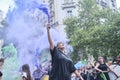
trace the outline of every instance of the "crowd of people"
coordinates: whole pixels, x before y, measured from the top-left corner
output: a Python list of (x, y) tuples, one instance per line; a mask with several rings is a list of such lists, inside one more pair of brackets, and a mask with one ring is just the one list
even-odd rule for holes
[[(103, 57), (99, 57), (98, 59), (99, 60), (95, 62), (93, 66), (92, 64), (84, 66), (78, 69), (79, 74), (83, 77), (83, 80), (120, 80), (120, 57), (114, 58), (117, 59), (111, 62), (112, 61), (110, 61), (106, 63)], [(72, 75), (72, 80), (79, 80), (73, 73)]]
[[(77, 76), (74, 72), (71, 74), (71, 79), (68, 80), (120, 80), (120, 69), (119, 70), (117, 67), (117, 72), (114, 70), (118, 65), (119, 67), (120, 68), (120, 57), (114, 58), (117, 59), (112, 62), (106, 63), (103, 57), (99, 57), (98, 59), (99, 60), (95, 62), (93, 66), (92, 64), (86, 65), (81, 67), (76, 69), (76, 70), (80, 76), (81, 77)], [(29, 65), (27, 64), (26, 64), (22, 66), (22, 73), (23, 71), (22, 75), (22, 79), (25, 80), (49, 80), (49, 76), (51, 75), (51, 65), (48, 66), (47, 69), (46, 69), (40, 65), (40, 67), (39, 68), (35, 68), (37, 69), (32, 73), (30, 73)], [(60, 74), (62, 75), (61, 72)]]
[[(112, 69), (116, 69), (117, 66), (119, 66), (119, 68), (120, 68), (120, 57), (115, 58), (112, 63), (107, 64), (104, 58), (105, 57), (98, 57), (98, 59), (94, 64), (93, 66), (92, 64), (83, 66), (84, 67), (76, 68), (73, 63), (73, 62), (70, 57), (66, 55), (65, 48), (65, 46), (63, 42), (58, 42), (58, 44), (56, 45), (54, 45), (54, 40), (53, 42), (52, 37), (50, 33), (50, 24), (47, 24), (47, 31), (48, 39), (50, 46), (51, 61), (51, 64), (46, 68), (42, 67), (41, 65), (37, 66), (35, 71), (32, 73), (30, 72), (30, 68), (28, 64), (26, 64), (22, 65), (22, 66), (21, 70), (22, 69), (21, 73), (22, 72), (21, 76), (22, 80), (110, 80), (120, 80), (120, 73), (117, 72), (120, 72), (120, 71), (115, 71)], [(2, 66), (4, 62), (4, 59), (0, 59), (0, 66)], [(111, 78), (110, 74), (109, 73), (110, 73), (115, 76), (114, 77), (114, 79), (113, 78), (113, 76), (112, 77), (112, 79)], [(2, 72), (0, 72), (0, 79), (2, 76)], [(120, 70), (118, 69), (116, 70)], [(112, 65), (114, 66), (111, 66)]]

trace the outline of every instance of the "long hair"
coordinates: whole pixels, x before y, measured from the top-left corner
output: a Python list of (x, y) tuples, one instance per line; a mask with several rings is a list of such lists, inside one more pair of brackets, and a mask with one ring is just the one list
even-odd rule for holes
[(22, 71), (23, 71), (27, 73), (27, 80), (32, 80), (30, 72), (30, 69), (28, 64), (24, 64), (22, 67)]
[(4, 64), (4, 58), (0, 58), (0, 62), (3, 62)]

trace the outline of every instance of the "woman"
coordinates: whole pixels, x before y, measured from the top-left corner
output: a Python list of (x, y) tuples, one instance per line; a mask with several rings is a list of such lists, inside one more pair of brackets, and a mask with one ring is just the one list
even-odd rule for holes
[(93, 70), (94, 72), (94, 67), (91, 63), (87, 68), (87, 80), (94, 80), (95, 74), (94, 76)]
[[(111, 69), (109, 67), (105, 62), (103, 57), (99, 57), (98, 60), (98, 64), (97, 62), (95, 68), (98, 72), (97, 80), (104, 80), (103, 77), (105, 78), (106, 77), (107, 80), (110, 80), (108, 73), (108, 69)], [(105, 74), (105, 77), (104, 76)]]
[(116, 56), (118, 57), (114, 58), (113, 63), (115, 63), (120, 66), (120, 56)]
[(119, 56), (115, 58), (114, 59), (112, 63), (111, 61), (111, 65), (108, 66), (113, 70), (110, 72), (109, 71), (110, 80), (120, 80), (120, 57)]
[(86, 66), (85, 66), (80, 69), (82, 69), (81, 73), (81, 77), (82, 76), (84, 80), (87, 80), (87, 73), (88, 75), (87, 70)]
[(71, 73), (75, 72), (74, 73), (78, 76), (79, 76), (80, 79), (81, 75), (80, 77), (79, 75), (76, 70), (76, 69), (73, 64), (71, 60), (65, 53), (65, 47), (63, 42), (60, 42), (56, 45), (58, 46), (55, 46), (52, 40), (50, 32), (50, 24), (47, 24), (47, 31), (48, 39), (50, 46), (50, 51), (52, 59), (52, 67), (51, 72), (49, 76), (49, 80), (71, 80)]
[(30, 72), (30, 69), (28, 64), (24, 64), (22, 67), (22, 80), (32, 80)]
[[(0, 58), (0, 68), (1, 70), (3, 63), (4, 65), (4, 59), (2, 58)], [(2, 73), (0, 69), (0, 80), (2, 80), (3, 73)]]

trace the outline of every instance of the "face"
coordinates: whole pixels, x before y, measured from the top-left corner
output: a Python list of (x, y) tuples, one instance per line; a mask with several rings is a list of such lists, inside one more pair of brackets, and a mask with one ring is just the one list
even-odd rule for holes
[(118, 60), (115, 62), (119, 65), (120, 65), (120, 61)]
[(102, 57), (100, 57), (99, 60), (100, 62), (104, 62), (104, 58)]
[(59, 43), (58, 46), (59, 49), (64, 50), (65, 48), (65, 47), (64, 43)]
[(89, 68), (92, 68), (92, 64), (91, 65), (90, 63)]

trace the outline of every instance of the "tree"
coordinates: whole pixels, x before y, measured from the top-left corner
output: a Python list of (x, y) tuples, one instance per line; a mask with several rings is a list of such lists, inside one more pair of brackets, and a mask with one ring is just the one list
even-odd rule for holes
[[(78, 4), (79, 12), (78, 10), (79, 15), (76, 17), (69, 18), (64, 21), (64, 23), (66, 26), (66, 31), (67, 35), (70, 40), (70, 45), (72, 45), (74, 49), (73, 54), (71, 54), (72, 57), (74, 61), (77, 61), (81, 59), (82, 58), (87, 58), (87, 54), (91, 54), (96, 58), (101, 55), (102, 56), (113, 57), (118, 55), (120, 51), (120, 41), (119, 43), (120, 37), (119, 39), (120, 33), (120, 13), (116, 12), (114, 12), (110, 9), (109, 8), (103, 9), (98, 5), (97, 5), (95, 0), (80, 0)], [(81, 56), (83, 57), (80, 57)]]

